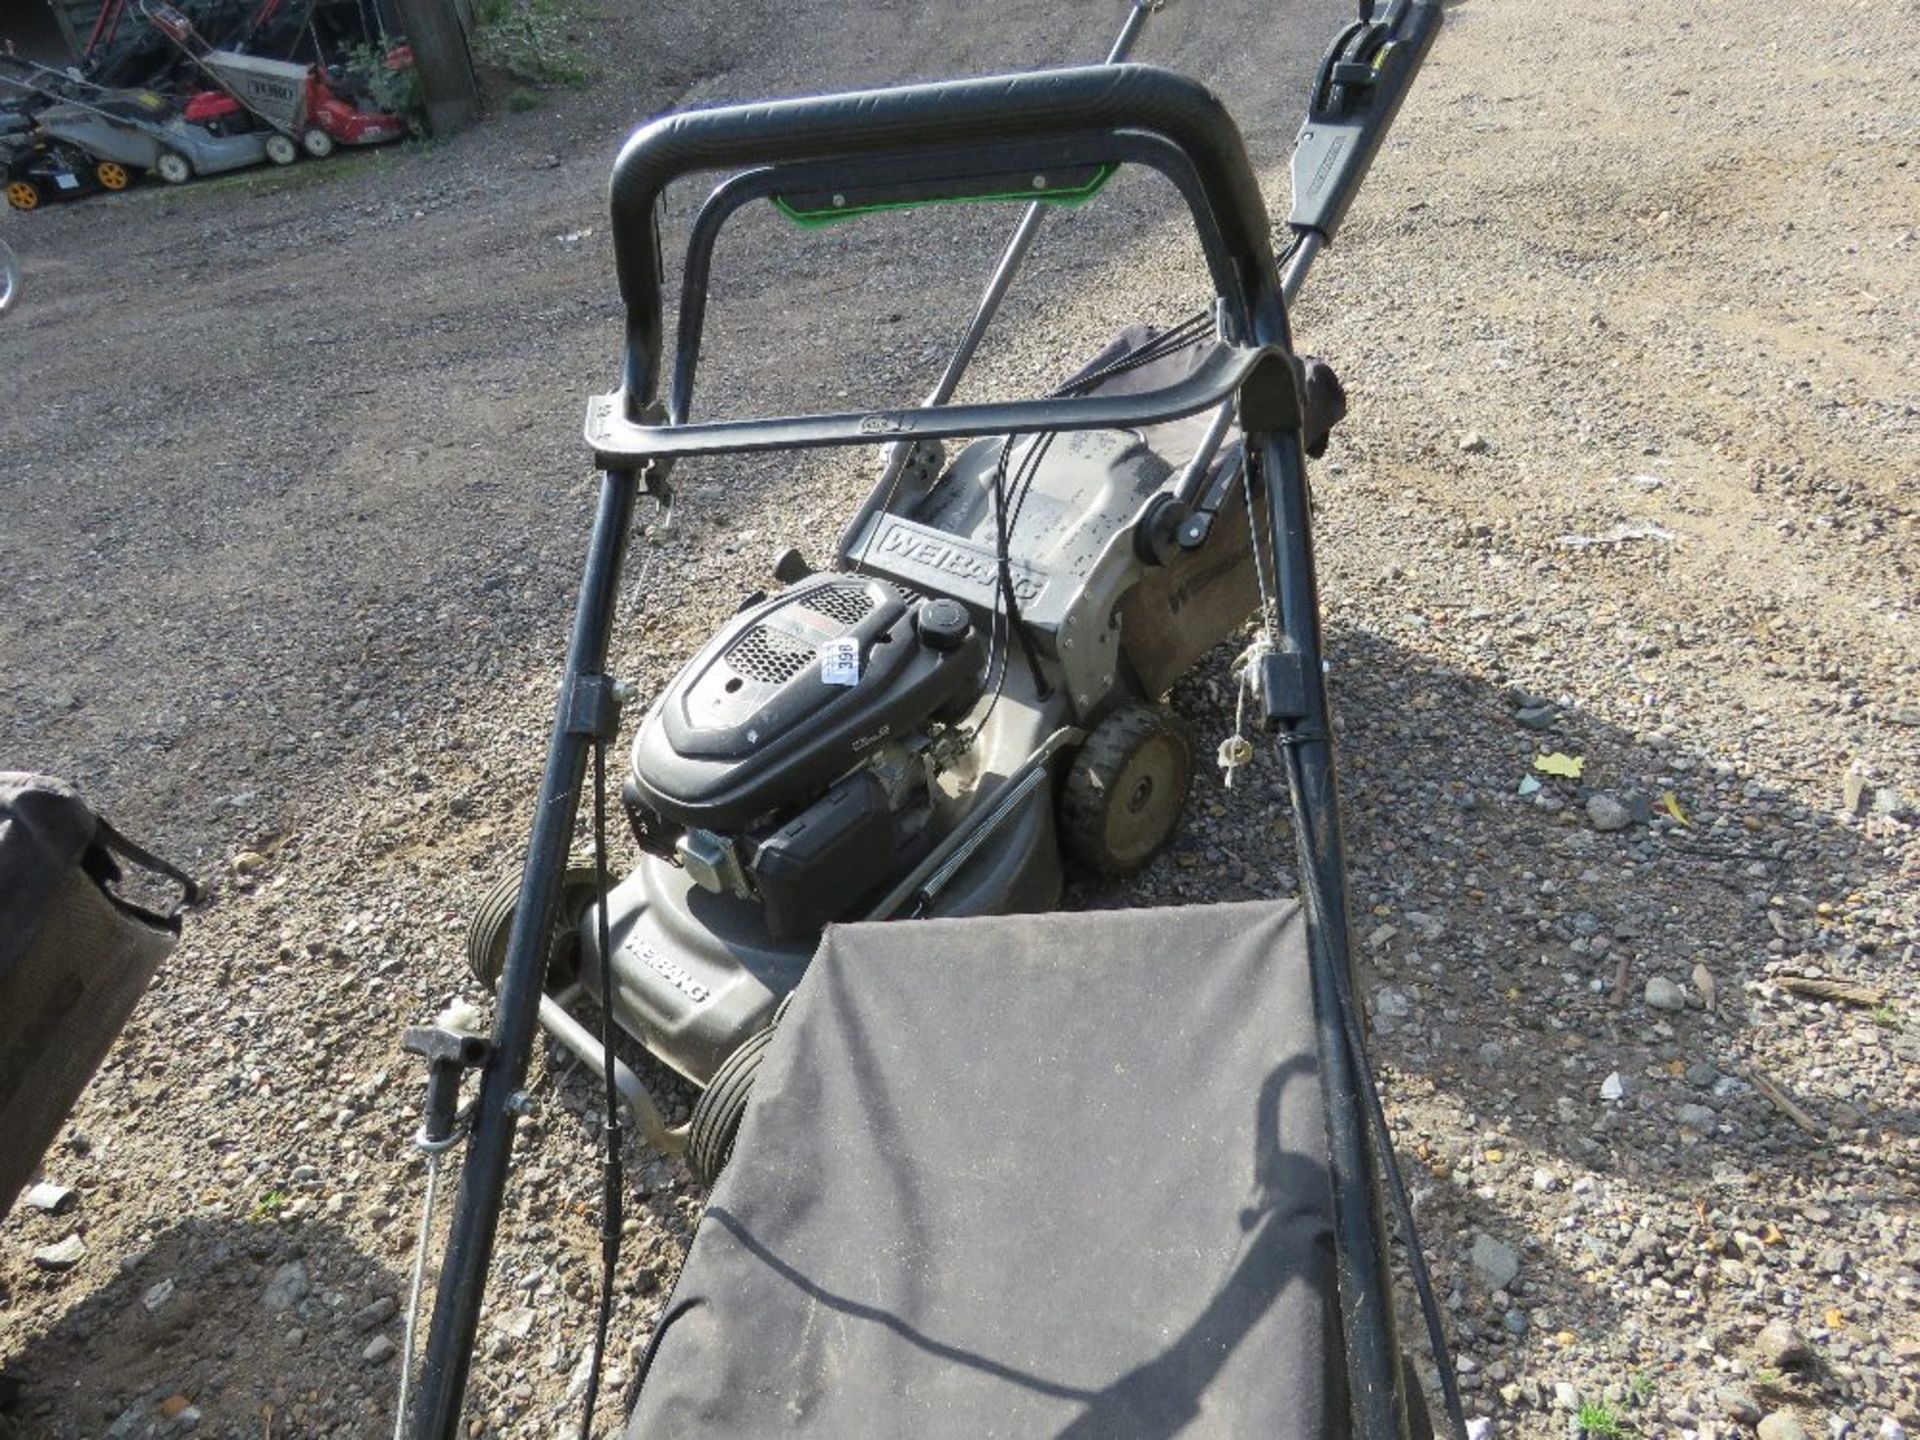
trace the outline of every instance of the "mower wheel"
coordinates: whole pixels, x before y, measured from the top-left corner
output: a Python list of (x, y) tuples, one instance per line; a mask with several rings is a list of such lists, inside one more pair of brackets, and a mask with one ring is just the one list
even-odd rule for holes
[(335, 140), (326, 131), (318, 127), (308, 127), (301, 136), (301, 145), (308, 156), (317, 159), (324, 159), (332, 153), (335, 147)]
[(103, 189), (112, 192), (124, 191), (131, 182), (131, 172), (123, 165), (110, 161), (100, 161), (95, 168), (95, 178)]
[(1098, 724), (1073, 759), (1059, 802), (1060, 838), (1069, 857), (1088, 870), (1104, 876), (1127, 876), (1141, 869), (1167, 839), (1180, 818), (1192, 775), (1191, 745), (1182, 726), (1169, 711), (1156, 707), (1133, 703), (1119, 708)]
[(29, 178), (21, 178), (8, 182), (6, 189), (6, 197), (9, 205), (14, 209), (25, 212), (35, 210), (41, 206), (44, 197), (41, 186), (35, 181)]
[(269, 160), (274, 164), (280, 166), (291, 165), (298, 157), (300, 152), (294, 141), (284, 134), (274, 134), (265, 141), (265, 152)]
[[(496, 990), (506, 962), (508, 943), (519, 897), (521, 878), (517, 873), (504, 877), (483, 899), (473, 915), (466, 937), (467, 958), (472, 975), (489, 990)], [(596, 873), (590, 865), (570, 864), (563, 875), (557, 924), (549, 942), (548, 978), (564, 985), (573, 979), (580, 961), (577, 933), (578, 922), (596, 898)]]
[(173, 185), (183, 184), (192, 178), (194, 172), (191, 164), (185, 156), (175, 151), (163, 151), (156, 159), (153, 170), (164, 182)]
[(782, 1010), (776, 1012), (774, 1023), (746, 1038), (718, 1068), (708, 1086), (695, 1101), (691, 1117), (686, 1158), (692, 1172), (704, 1187), (711, 1189), (730, 1157), (757, 1071), (776, 1030)]

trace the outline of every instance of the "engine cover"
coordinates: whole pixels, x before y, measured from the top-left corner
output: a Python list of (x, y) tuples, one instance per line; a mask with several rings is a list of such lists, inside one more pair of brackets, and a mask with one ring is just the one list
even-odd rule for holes
[[(813, 799), (883, 741), (920, 725), (931, 716), (961, 712), (980, 692), (984, 659), (980, 637), (970, 630), (957, 645), (945, 634), (921, 640), (914, 620), (919, 606), (888, 581), (841, 573), (816, 575), (737, 615), (674, 680), (647, 716), (633, 745), (631, 773), (632, 798), (669, 823), (730, 834)], [(822, 652), (834, 641), (847, 641), (856, 659), (850, 668), (828, 670)]]

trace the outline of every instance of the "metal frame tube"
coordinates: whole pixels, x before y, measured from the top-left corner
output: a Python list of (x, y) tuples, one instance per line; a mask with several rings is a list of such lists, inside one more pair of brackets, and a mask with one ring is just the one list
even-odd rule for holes
[[(1005, 246), (966, 330), (941, 376), (924, 403), (928, 408), (945, 404), (952, 397), (1001, 305), (1044, 220), (1046, 206), (1037, 200), (1028, 207)], [(1157, 7), (1156, 0), (1136, 0), (1103, 63), (1113, 66), (1124, 62), (1134, 46), (1149, 14)], [(893, 451), (881, 483), (884, 487), (897, 478), (905, 463), (906, 449)]]
[(1312, 265), (1326, 245), (1326, 237), (1316, 230), (1296, 231), (1297, 240), (1282, 276), (1282, 291), (1285, 302), (1290, 307), (1296, 298)]
[(1338, 1288), (1355, 1434), (1370, 1437), (1404, 1436), (1408, 1424), (1388, 1263), (1389, 1241), (1379, 1192), (1379, 1165), (1362, 1110), (1360, 1059), (1351, 1052), (1342, 1012), (1358, 1014), (1352, 966), (1350, 911), (1322, 656), (1322, 639), (1304, 457), (1298, 433), (1256, 436), (1263, 468), (1284, 646), (1296, 656), (1304, 693), (1303, 714), (1282, 738), (1297, 840), (1302, 897), (1306, 908), (1332, 1175)]
[(14, 253), (4, 241), (0, 241), (0, 317), (4, 315), (13, 308), (19, 297), (21, 286), (21, 269)]
[[(680, 1154), (687, 1148), (689, 1127), (669, 1127), (644, 1081), (616, 1057), (614, 1064), (614, 1083), (621, 1100), (633, 1114), (647, 1143), (666, 1154)], [(567, 996), (541, 995), (538, 1015), (541, 1027), (603, 1083), (607, 1078), (605, 1060), (598, 1038), (565, 1008)]]
[(492, 1052), (481, 1077), (453, 1220), (440, 1272), (425, 1361), (417, 1394), (413, 1433), (424, 1440), (456, 1440), (490, 1261), (501, 1211), (516, 1121), (514, 1098), (525, 1080), (544, 987), (548, 937), (556, 920), (562, 879), (571, 849), (573, 827), (593, 737), (574, 726), (573, 688), (602, 674), (619, 593), (619, 579), (641, 482), (633, 471), (604, 472), (566, 663), (564, 688), (550, 742), (527, 859), (498, 994)]

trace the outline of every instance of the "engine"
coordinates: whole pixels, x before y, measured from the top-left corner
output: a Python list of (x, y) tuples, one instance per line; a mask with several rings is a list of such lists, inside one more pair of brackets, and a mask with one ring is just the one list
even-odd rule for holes
[(701, 889), (759, 904), (774, 940), (801, 937), (842, 916), (926, 849), (937, 732), (971, 708), (983, 686), (984, 646), (965, 606), (950, 598), (925, 599), (878, 578), (831, 572), (810, 577), (737, 615), (674, 680), (649, 713), (635, 741), (623, 800), (637, 839), (645, 850), (677, 862)]

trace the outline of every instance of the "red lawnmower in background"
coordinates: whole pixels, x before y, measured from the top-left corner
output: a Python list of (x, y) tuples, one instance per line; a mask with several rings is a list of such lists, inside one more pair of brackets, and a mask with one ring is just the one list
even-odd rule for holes
[(367, 145), (403, 138), (408, 123), (400, 116), (359, 108), (340, 66), (327, 73), (319, 67), (212, 48), (183, 13), (169, 5), (149, 0), (141, 6), (142, 12), (216, 88), (191, 97), (184, 118), (220, 133), (233, 133), (264, 125), (317, 159), (330, 154), (337, 144)]
[[(331, 79), (317, 67), (286, 66), (237, 55), (231, 58), (248, 61), (250, 69), (269, 64), (289, 70), (306, 69), (298, 142), (308, 155), (321, 159), (338, 145), (361, 146), (384, 143), (403, 138), (409, 132), (406, 120), (398, 115), (360, 108), (346, 88), (345, 76), (336, 74)], [(183, 118), (221, 134), (251, 128), (258, 118), (254, 111), (223, 89), (199, 92), (188, 100)]]

